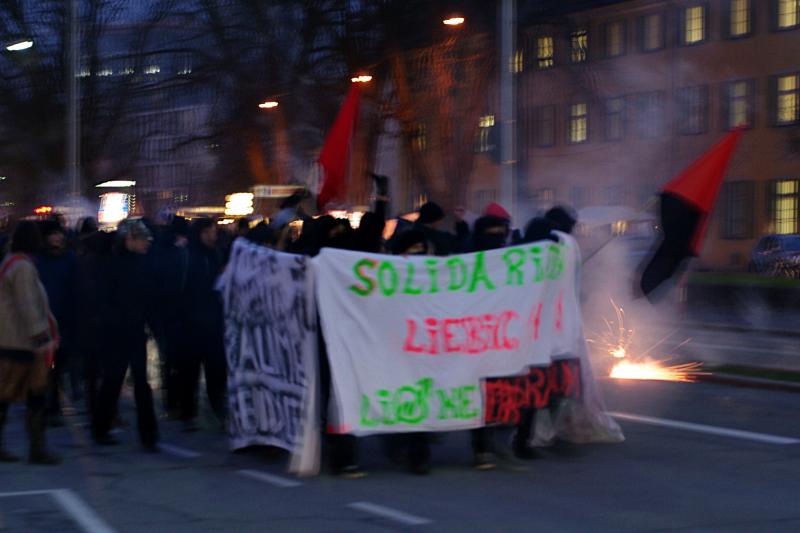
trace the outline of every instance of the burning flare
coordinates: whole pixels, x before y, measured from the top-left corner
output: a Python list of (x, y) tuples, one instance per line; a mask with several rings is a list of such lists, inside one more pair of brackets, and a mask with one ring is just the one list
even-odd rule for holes
[[(647, 357), (649, 353), (673, 335), (673, 331), (646, 350), (634, 356), (632, 355), (635, 335), (634, 330), (626, 327), (624, 310), (611, 299), (611, 304), (615, 313), (616, 320), (603, 319), (606, 327), (604, 332), (596, 338), (589, 341), (595, 344), (599, 345), (616, 361), (610, 372), (610, 377), (615, 379), (638, 380), (649, 380), (687, 382), (693, 381), (697, 375), (701, 374), (702, 364), (697, 362), (674, 365), (668, 365), (662, 362)], [(672, 349), (677, 349), (690, 341), (687, 339)]]

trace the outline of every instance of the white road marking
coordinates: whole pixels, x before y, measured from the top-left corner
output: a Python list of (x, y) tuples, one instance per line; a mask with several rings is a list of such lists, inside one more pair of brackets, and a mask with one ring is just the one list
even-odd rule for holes
[(185, 448), (166, 443), (159, 443), (158, 446), (159, 449), (171, 455), (177, 456), (183, 458), (192, 459), (197, 458), (202, 456), (202, 454), (198, 452)]
[(81, 499), (72, 491), (68, 489), (52, 489), (48, 490), (41, 490), (10, 492), (0, 493), (0, 498), (5, 497), (18, 497), (47, 495), (51, 496), (69, 517), (82, 529), (87, 533), (115, 533), (115, 530), (108, 524)]
[(645, 424), (672, 428), (740, 439), (772, 444), (783, 445), (796, 444), (800, 443), (800, 439), (786, 437), (740, 430), (707, 425), (651, 417), (626, 413), (616, 412), (610, 412), (609, 414), (615, 418)]
[(238, 474), (282, 488), (290, 488), (299, 486), (303, 483), (294, 480), (255, 470), (244, 469), (237, 471)]
[(406, 513), (398, 510), (368, 502), (356, 502), (348, 504), (348, 507), (395, 521), (402, 524), (412, 526), (430, 524), (431, 520)]

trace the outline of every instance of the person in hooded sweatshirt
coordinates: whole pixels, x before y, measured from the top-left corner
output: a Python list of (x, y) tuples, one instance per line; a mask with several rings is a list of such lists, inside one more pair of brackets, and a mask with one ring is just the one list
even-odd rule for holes
[(139, 436), (145, 451), (157, 452), (158, 430), (152, 392), (147, 379), (146, 327), (154, 324), (154, 308), (157, 304), (152, 264), (148, 255), (152, 241), (152, 233), (140, 220), (127, 220), (120, 224), (108, 269), (106, 301), (104, 305), (107, 310), (107, 333), (109, 341), (104, 358), (101, 382), (92, 421), (93, 438), (97, 444), (112, 445), (118, 442), (110, 433), (124, 379), (129, 367), (133, 378)]
[(75, 254), (67, 248), (67, 238), (66, 231), (56, 219), (41, 222), (40, 228), (44, 241), (44, 247), (35, 260), (40, 279), (47, 293), (50, 308), (59, 326), (61, 340), (59, 349), (55, 355), (55, 366), (50, 375), (50, 382), (48, 394), (48, 420), (51, 426), (63, 426), (61, 396), (64, 378), (69, 375), (73, 400), (79, 400), (81, 393), (79, 362), (75, 352), (77, 321), (77, 266)]
[(221, 298), (215, 287), (216, 280), (224, 268), (222, 255), (217, 245), (218, 239), (217, 226), (212, 219), (203, 218), (193, 221), (190, 232), (188, 269), (182, 307), (183, 329), (186, 333), (182, 359), (179, 364), (180, 398), (181, 419), (185, 425), (185, 431), (194, 429), (193, 422), (198, 412), (198, 391), (201, 365), (204, 371), (206, 391), (210, 406), (220, 423), (224, 425), (226, 416), (227, 364), (225, 356), (223, 308)]
[(413, 227), (425, 233), (428, 250), (435, 256), (445, 256), (466, 251), (466, 244), (469, 238), (469, 229), (467, 224), (461, 220), (456, 221), (456, 235), (442, 230), (445, 217), (445, 213), (441, 206), (433, 202), (427, 202), (419, 208), (419, 215)]

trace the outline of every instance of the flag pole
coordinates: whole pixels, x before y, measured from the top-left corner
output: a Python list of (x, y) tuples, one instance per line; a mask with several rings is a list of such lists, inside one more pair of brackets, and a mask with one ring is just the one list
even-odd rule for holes
[[(612, 235), (604, 242), (597, 248), (588, 255), (583, 259), (582, 264), (584, 265), (601, 251), (615, 239), (620, 235)], [(636, 215), (640, 214), (648, 210), (655, 205), (659, 197), (658, 195), (654, 195), (646, 202), (640, 208), (636, 213)]]

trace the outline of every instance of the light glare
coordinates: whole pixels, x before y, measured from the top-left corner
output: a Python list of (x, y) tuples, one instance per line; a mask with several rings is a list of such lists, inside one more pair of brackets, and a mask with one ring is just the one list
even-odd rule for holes
[(34, 44), (32, 40), (25, 40), (8, 46), (5, 48), (9, 51), (20, 51), (30, 49)]

